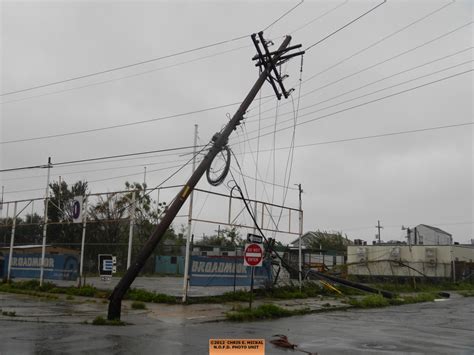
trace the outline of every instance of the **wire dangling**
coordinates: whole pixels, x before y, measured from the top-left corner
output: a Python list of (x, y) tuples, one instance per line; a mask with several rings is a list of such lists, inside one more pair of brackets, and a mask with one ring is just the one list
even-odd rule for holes
[[(231, 154), (230, 150), (228, 146), (224, 146), (220, 152), (216, 155), (210, 165), (206, 171), (206, 177), (209, 184), (213, 186), (217, 186), (221, 185), (224, 181), (230, 169), (231, 158)], [(218, 155), (222, 155), (225, 162), (224, 166), (215, 168), (214, 169), (213, 164), (218, 156)], [(221, 173), (215, 177), (210, 174), (215, 174), (221, 172)]]

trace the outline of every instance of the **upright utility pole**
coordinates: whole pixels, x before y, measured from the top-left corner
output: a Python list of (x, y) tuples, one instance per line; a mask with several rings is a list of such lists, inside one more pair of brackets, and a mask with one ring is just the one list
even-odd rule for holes
[(129, 239), (128, 243), (127, 262), (127, 270), (130, 266), (131, 262), (132, 248), (133, 241), (134, 225), (135, 221), (136, 201), (136, 191), (137, 190), (133, 191), (132, 196), (131, 205), (129, 213), (130, 215), (129, 220), (130, 218), (129, 225)]
[(46, 166), (48, 170), (47, 175), (47, 181), (45, 194), (44, 211), (44, 224), (43, 229), (42, 252), (41, 256), (40, 277), (40, 286), (43, 286), (44, 274), (45, 261), (46, 243), (47, 230), (48, 214), (49, 188), (50, 180), (50, 170), (52, 166), (51, 161), (51, 157), (49, 157), (47, 166)]
[(378, 219), (378, 223), (377, 226), (374, 227), (378, 229), (377, 237), (378, 241), (378, 244), (382, 243), (381, 242), (381, 229), (383, 229), (383, 226), (380, 225), (380, 221)]
[(2, 218), (3, 213), (3, 209), (4, 193), (4, 187), (2, 184), (1, 192), (0, 209), (0, 218)]
[[(165, 214), (138, 255), (136, 259), (114, 289), (109, 299), (108, 320), (120, 319), (121, 313), (121, 304), (123, 297), (153, 251), (158, 244), (169, 227), (177, 214), (203, 175), (210, 166), (213, 160), (222, 150), (227, 145), (229, 136), (240, 123), (244, 119), (244, 115), (265, 81), (269, 80), (279, 99), (283, 93), (284, 97), (288, 97), (288, 92), (284, 89), (281, 77), (276, 67), (297, 54), (284, 55), (288, 50), (296, 48), (300, 48), (302, 45), (296, 46), (288, 47), (291, 37), (287, 36), (277, 51), (270, 53), (267, 47), (266, 42), (263, 38), (263, 31), (258, 34), (260, 40), (257, 40), (257, 35), (253, 34), (252, 39), (256, 47), (258, 54), (254, 59), (258, 60), (257, 66), (263, 67), (262, 72), (254, 85), (232, 118), (221, 132), (215, 134), (212, 139), (213, 143), (212, 146), (187, 182), (170, 205)], [(276, 86), (275, 81), (279, 84), (282, 94), (278, 91)], [(265, 54), (263, 54), (259, 46), (259, 42), (263, 47)]]
[(87, 224), (87, 210), (88, 198), (87, 195), (84, 199), (82, 218), (83, 218), (82, 231), (81, 245), (80, 260), (80, 275), (79, 279), (78, 286), (81, 286), (81, 283), (85, 285), (84, 277), (83, 273), (84, 265), (85, 243), (86, 232)]
[(301, 184), (298, 184), (299, 196), (299, 232), (298, 253), (298, 264), (299, 284), (300, 291), (302, 287), (302, 245), (303, 223), (303, 219), (302, 198), (302, 194), (303, 190), (302, 189)]
[[(188, 224), (186, 241), (185, 260), (184, 272), (183, 285), (183, 291), (182, 302), (186, 302), (187, 298), (188, 288), (189, 282), (190, 250), (192, 227), (193, 202), (193, 192), (191, 192), (189, 199)], [(198, 126), (196, 123), (194, 126), (194, 136), (193, 155), (192, 170), (194, 174), (196, 167), (197, 144), (198, 130)]]

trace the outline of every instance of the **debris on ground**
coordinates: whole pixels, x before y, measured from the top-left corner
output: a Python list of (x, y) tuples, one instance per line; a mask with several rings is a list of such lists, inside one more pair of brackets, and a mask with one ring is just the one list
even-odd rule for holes
[(272, 336), (276, 338), (277, 339), (273, 339), (269, 342), (276, 346), (282, 348), (291, 349), (305, 353), (309, 355), (318, 355), (318, 353), (310, 352), (299, 348), (297, 344), (293, 344), (288, 341), (288, 337), (284, 335), (278, 334)]

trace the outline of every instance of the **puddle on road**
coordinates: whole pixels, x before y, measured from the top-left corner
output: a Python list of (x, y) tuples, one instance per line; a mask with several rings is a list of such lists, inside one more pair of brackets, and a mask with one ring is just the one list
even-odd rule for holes
[(399, 350), (399, 349), (396, 345), (390, 344), (371, 343), (365, 343), (367, 344), (362, 344), (362, 346), (361, 347), (366, 349), (383, 350)]

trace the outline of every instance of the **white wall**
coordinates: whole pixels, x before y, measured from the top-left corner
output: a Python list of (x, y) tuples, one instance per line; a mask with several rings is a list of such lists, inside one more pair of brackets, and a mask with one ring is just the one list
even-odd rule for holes
[(417, 245), (412, 246), (404, 245), (376, 245), (372, 246), (348, 246), (348, 275), (376, 276), (420, 276), (425, 275), (429, 277), (451, 277), (452, 260), (456, 258), (460, 261), (467, 261), (474, 260), (474, 248), (465, 246), (457, 246), (445, 245), (441, 246)]

